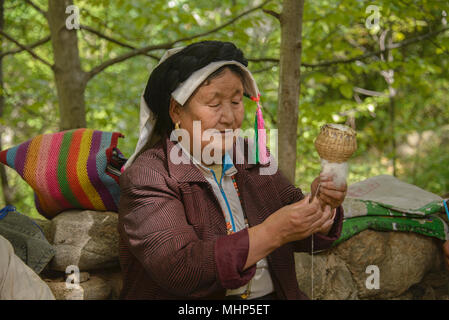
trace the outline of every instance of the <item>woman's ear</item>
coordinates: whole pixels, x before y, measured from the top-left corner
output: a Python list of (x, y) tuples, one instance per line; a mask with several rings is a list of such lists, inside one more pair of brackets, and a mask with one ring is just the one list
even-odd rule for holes
[(181, 105), (172, 97), (170, 97), (169, 115), (171, 119), (174, 124), (180, 121), (181, 117)]

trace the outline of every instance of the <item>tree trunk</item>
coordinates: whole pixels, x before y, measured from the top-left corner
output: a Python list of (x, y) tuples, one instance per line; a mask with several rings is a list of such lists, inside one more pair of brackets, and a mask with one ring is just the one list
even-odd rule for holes
[(73, 0), (48, 0), (48, 19), (51, 35), (54, 59), (54, 72), (59, 104), (60, 120), (60, 130), (64, 130), (77, 128), (86, 127), (86, 116), (84, 94), (87, 82), (86, 74), (81, 68), (78, 46), (77, 32), (76, 29), (69, 30), (66, 26), (66, 19), (70, 16), (65, 11), (68, 6), (73, 4)]
[[(8, 183), (5, 166), (0, 164), (0, 176), (3, 198), (5, 205), (9, 205), (12, 204), (12, 195), (11, 190)], [(3, 56), (1, 55), (3, 42), (1, 42), (0, 45), (0, 118), (3, 118), (3, 115), (5, 103), (4, 93), (3, 72)], [(0, 0), (0, 30), (3, 30), (4, 26), (4, 0)], [(3, 148), (2, 143), (2, 138), (3, 130), (0, 130), (0, 150), (4, 149)]]
[[(395, 103), (395, 99), (397, 92), (393, 86), (394, 80), (394, 69), (389, 69), (387, 70), (382, 70), (381, 74), (384, 78), (388, 86), (389, 92), (389, 102), (388, 111), (390, 119), (390, 126), (391, 144), (392, 142), (391, 152), (393, 176), (397, 177), (397, 149), (395, 127), (396, 126), (395, 119), (396, 110)], [(381, 34), (379, 42), (381, 50), (385, 50), (385, 43), (388, 36), (388, 47), (392, 46), (393, 42), (391, 29), (387, 29)], [(393, 56), (390, 50), (386, 50), (385, 55), (381, 53), (381, 60), (388, 63), (393, 61)], [(387, 58), (384, 58), (386, 54)]]
[(390, 85), (389, 86), (389, 93), (390, 91), (389, 98), (390, 102), (389, 106), (390, 124), (390, 131), (392, 142), (392, 154), (391, 156), (392, 160), (393, 176), (397, 177), (397, 147), (396, 140), (395, 125), (396, 127), (395, 116), (396, 112), (395, 107), (395, 92), (394, 88)]
[(295, 182), (297, 129), (298, 125), (298, 109), (300, 89), (300, 70), (302, 46), (302, 22), (303, 16), (304, 0), (284, 0), (282, 11), (280, 16), (281, 28), (281, 38), (280, 63), (278, 115), (279, 131), (278, 143), (279, 157), (279, 168), (288, 179), (293, 183)]

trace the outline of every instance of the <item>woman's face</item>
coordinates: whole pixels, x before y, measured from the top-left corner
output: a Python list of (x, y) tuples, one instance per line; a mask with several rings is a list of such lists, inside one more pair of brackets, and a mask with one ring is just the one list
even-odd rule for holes
[[(198, 88), (197, 90), (184, 106), (181, 106), (172, 100), (170, 107), (170, 113), (173, 123), (180, 122), (180, 128), (187, 130), (190, 137), (190, 151), (194, 142), (201, 146), (201, 151), (208, 153), (211, 147), (221, 149), (222, 154), (232, 146), (233, 137), (229, 133), (225, 136), (225, 130), (229, 129), (236, 130), (240, 129), (244, 116), (243, 93), (243, 85), (239, 76), (232, 72), (229, 68), (225, 68), (220, 74)], [(221, 142), (210, 136), (208, 137), (204, 134), (207, 129), (216, 129), (220, 132)], [(194, 121), (200, 121), (201, 125), (201, 130), (194, 131)], [(209, 146), (207, 151), (203, 150), (208, 144)], [(206, 140), (203, 142), (201, 137)]]

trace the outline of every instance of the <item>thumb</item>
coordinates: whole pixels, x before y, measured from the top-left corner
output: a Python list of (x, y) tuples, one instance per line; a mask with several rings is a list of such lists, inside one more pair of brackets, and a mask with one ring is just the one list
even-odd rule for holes
[(302, 200), (302, 202), (306, 203), (310, 203), (311, 201), (311, 194), (307, 194)]
[(311, 202), (311, 203), (317, 210), (320, 206), (320, 199), (316, 196), (314, 197), (313, 198)]

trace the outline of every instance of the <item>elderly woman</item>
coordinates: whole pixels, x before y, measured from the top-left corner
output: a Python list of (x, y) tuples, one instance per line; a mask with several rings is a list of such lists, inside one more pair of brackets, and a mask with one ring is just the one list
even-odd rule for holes
[[(313, 195), (320, 183), (319, 198), (306, 197), (277, 170), (271, 174), (261, 174), (261, 169), (271, 165), (274, 160), (271, 156), (266, 163), (252, 161), (249, 149), (253, 150), (251, 139), (243, 139), (236, 134), (244, 118), (244, 95), (257, 102), (259, 93), (242, 52), (230, 42), (204, 41), (168, 51), (151, 74), (141, 101), (140, 121), (141, 133), (135, 154), (130, 158), (120, 179), (121, 191), (119, 210), (120, 258), (124, 281), (121, 299), (308, 299), (297, 286), (293, 252), (308, 252), (326, 249), (339, 237), (343, 215), (341, 205), (346, 193), (346, 186), (337, 189), (330, 177), (317, 177), (311, 187)], [(215, 129), (218, 136), (206, 135), (207, 130)], [(207, 160), (205, 154), (212, 155), (214, 161)], [(178, 132), (185, 132), (180, 140)]]

